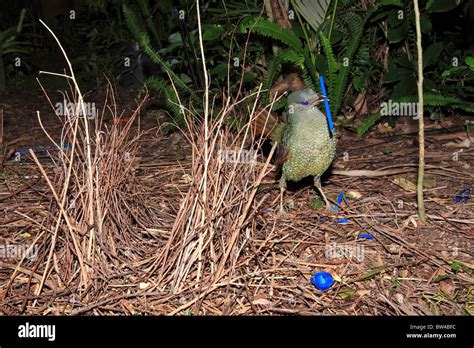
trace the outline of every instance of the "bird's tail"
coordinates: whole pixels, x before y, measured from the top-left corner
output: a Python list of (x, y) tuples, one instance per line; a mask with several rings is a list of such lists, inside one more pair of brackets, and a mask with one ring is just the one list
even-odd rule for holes
[(261, 109), (257, 111), (255, 116), (252, 120), (252, 129), (254, 134), (266, 136), (266, 137), (271, 136), (272, 132), (275, 128), (278, 123), (279, 119), (277, 114), (271, 111), (267, 109)]
[[(279, 116), (275, 113), (268, 110), (268, 109), (261, 109), (256, 112), (256, 117), (252, 120), (252, 124), (255, 134), (270, 137), (273, 141), (280, 142), (285, 123), (279, 120)], [(272, 87), (270, 91), (270, 100), (277, 100), (285, 93), (292, 91), (301, 90), (306, 87), (304, 82), (295, 72), (287, 76)]]

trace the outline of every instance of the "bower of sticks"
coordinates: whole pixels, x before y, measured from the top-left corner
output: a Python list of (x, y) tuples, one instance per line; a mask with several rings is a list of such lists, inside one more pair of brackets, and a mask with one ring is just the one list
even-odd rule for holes
[[(44, 89), (42, 94), (9, 94), (0, 107), (0, 141), (2, 150), (0, 178), (0, 311), (2, 315), (389, 315), (474, 314), (473, 260), (474, 216), (472, 193), (474, 186), (472, 137), (461, 116), (426, 128), (426, 157), (425, 202), (428, 218), (425, 224), (418, 220), (416, 202), (417, 144), (415, 120), (408, 118), (393, 129), (382, 123), (371, 135), (362, 138), (347, 129), (337, 128), (338, 145), (337, 157), (321, 183), (333, 207), (331, 211), (320, 206), (311, 180), (289, 185), (284, 202), (288, 215), (279, 215), (278, 175), (271, 160), (274, 150), (265, 139), (253, 132), (249, 119), (266, 110), (242, 97), (205, 95), (207, 107), (198, 118), (192, 104), (182, 103), (186, 127), (169, 128), (170, 119), (166, 113), (146, 107), (156, 97), (147, 95), (137, 100), (110, 87), (100, 94), (82, 95), (73, 87), (64, 93)], [(319, 290), (311, 280), (318, 271), (330, 273), (335, 283), (327, 290)], [(75, 106), (66, 117), (55, 116), (53, 105), (63, 97)], [(251, 151), (253, 161), (223, 160), (222, 153)], [(84, 103), (94, 101), (94, 117), (85, 117)], [(217, 117), (209, 117), (210, 110), (218, 110)], [(238, 126), (229, 125), (229, 119), (236, 120)]]

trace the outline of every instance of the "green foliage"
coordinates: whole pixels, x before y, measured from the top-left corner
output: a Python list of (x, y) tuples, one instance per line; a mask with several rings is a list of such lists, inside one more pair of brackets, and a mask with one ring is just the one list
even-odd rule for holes
[(22, 35), (22, 31), (25, 26), (24, 22), (27, 11), (22, 8), (17, 25), (8, 28), (4, 30), (0, 31), (0, 92), (6, 90), (7, 67), (13, 67), (13, 63), (7, 64), (7, 61), (13, 61), (10, 59), (7, 60), (7, 57), (17, 57), (22, 55), (24, 56), (30, 55), (32, 50), (32, 42), (27, 39), (29, 35)]
[(247, 23), (243, 23), (241, 27), (241, 31), (251, 30), (251, 31), (270, 38), (279, 41), (288, 46), (293, 50), (297, 52), (301, 52), (303, 46), (299, 38), (291, 31), (289, 31), (275, 23), (263, 18), (257, 18), (255, 21)]
[[(435, 17), (434, 13), (445, 13), (446, 17), (451, 16), (450, 20), (456, 21), (456, 14), (450, 12), (458, 7), (463, 1), (458, 0), (434, 1), (429, 0), (421, 8), (421, 28), (423, 36), (423, 44), (424, 102), (431, 115), (440, 114), (440, 111), (456, 110), (466, 112), (473, 112), (474, 72), (469, 65), (470, 55), (467, 50), (463, 51), (455, 41), (454, 31), (459, 31), (459, 26), (451, 26), (450, 30), (441, 32), (433, 24)], [(389, 9), (380, 11), (372, 17), (370, 22), (379, 26), (371, 28), (375, 44), (383, 36), (388, 42), (390, 52), (387, 71), (380, 71), (376, 74), (383, 75), (384, 99), (394, 102), (415, 102), (419, 99), (416, 94), (417, 87), (416, 83), (418, 71), (417, 65), (415, 24), (412, 1), (405, 0), (400, 2), (400, 6), (397, 10)], [(382, 117), (379, 112), (372, 115), (361, 123), (358, 128), (358, 134), (362, 135)], [(464, 20), (458, 17), (458, 24)], [(371, 69), (365, 66), (364, 71)]]
[(321, 25), (325, 20), (326, 15), (329, 8), (330, 0), (295, 0), (293, 4), (295, 9), (301, 14), (314, 31), (314, 33), (318, 31)]
[[(295, 33), (287, 30), (275, 23), (263, 18), (258, 17), (251, 21), (247, 20), (241, 24), (240, 29), (241, 32), (251, 31), (263, 36), (270, 38), (287, 47), (279, 49), (276, 55), (276, 60), (271, 64), (284, 63), (292, 63), (302, 70), (304, 79), (309, 86), (316, 90), (319, 90), (318, 80), (318, 76), (315, 64), (313, 62), (309, 48), (304, 45), (302, 38), (298, 37)], [(271, 67), (271, 71), (266, 76), (265, 85), (268, 89), (272, 84), (276, 75), (274, 72), (275, 67)], [(269, 95), (267, 90), (264, 100), (268, 101)]]
[[(192, 89), (170, 68), (166, 62), (152, 47), (150, 42), (150, 38), (144, 27), (139, 19), (137, 8), (132, 8), (123, 3), (123, 11), (126, 22), (132, 34), (142, 49), (150, 58), (157, 65), (165, 72), (176, 88), (181, 97), (189, 95), (198, 102), (200, 101)], [(169, 79), (160, 79), (156, 76), (146, 80), (146, 85), (151, 89), (160, 92), (165, 99), (167, 105), (172, 113), (175, 121), (181, 124), (182, 120), (182, 113), (179, 107), (176, 95), (172, 87), (167, 81)], [(140, 9), (146, 17), (150, 12), (146, 1), (140, 1)]]
[(460, 0), (446, 0), (440, 1), (432, 0), (428, 0), (426, 7), (427, 12), (445, 12), (450, 11), (458, 6), (463, 2)]
[(325, 35), (323, 31), (319, 32), (322, 46), (326, 55), (327, 65), (327, 73), (329, 84), (329, 94), (331, 101), (331, 105), (332, 113), (337, 114), (341, 108), (343, 103), (343, 98), (348, 88), (349, 76), (355, 70), (354, 58), (359, 49), (366, 24), (370, 18), (378, 12), (383, 7), (387, 7), (400, 6), (400, 0), (383, 0), (376, 3), (363, 17), (353, 12), (345, 12), (339, 16), (337, 26), (346, 36), (342, 43), (343, 47), (339, 49), (338, 57), (343, 62), (337, 62), (334, 50), (334, 46), (329, 39)]
[(146, 80), (146, 85), (150, 88), (159, 92), (164, 99), (168, 109), (169, 109), (173, 116), (173, 118), (177, 125), (182, 125), (184, 120), (184, 114), (179, 104), (179, 101), (174, 90), (171, 85), (164, 80), (156, 77), (151, 77)]
[[(264, 91), (268, 91), (271, 89), (273, 81), (275, 81), (277, 77), (281, 70), (281, 60), (277, 55), (267, 63), (267, 70), (263, 81), (262, 88)], [(265, 93), (263, 98), (262, 101), (264, 105), (268, 105), (271, 101), (269, 97), (269, 93)]]
[(357, 136), (361, 136), (367, 133), (368, 130), (372, 127), (380, 120), (381, 116), (380, 110), (379, 112), (373, 113), (360, 124), (357, 129)]
[[(423, 100), (424, 98), (424, 105), (430, 107), (444, 107), (452, 109), (457, 109), (465, 111), (470, 113), (474, 113), (474, 104), (458, 98), (451, 96), (445, 96), (438, 94), (428, 93), (424, 93)], [(369, 129), (373, 126), (380, 120), (382, 116), (380, 111), (379, 111), (371, 115), (360, 124), (357, 129), (357, 135), (360, 136), (366, 134)], [(397, 103), (414, 103), (418, 102), (418, 96), (408, 96), (397, 99), (393, 102)]]

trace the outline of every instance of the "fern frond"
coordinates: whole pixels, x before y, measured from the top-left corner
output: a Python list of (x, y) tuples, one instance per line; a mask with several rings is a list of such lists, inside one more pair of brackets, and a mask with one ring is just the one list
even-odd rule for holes
[(145, 82), (148, 87), (152, 90), (158, 91), (163, 98), (164, 98), (167, 108), (170, 112), (173, 119), (178, 125), (184, 125), (184, 116), (182, 111), (179, 106), (179, 102), (173, 89), (171, 85), (164, 80), (153, 77), (149, 77)]
[(331, 111), (335, 114), (334, 110), (335, 102), (337, 102), (335, 99), (335, 94), (339, 65), (337, 62), (334, 54), (329, 40), (321, 30), (319, 33), (322, 45), (325, 52), (328, 65), (328, 75), (325, 80), (328, 81), (328, 90), (329, 96), (332, 101), (331, 106), (333, 110)]
[(173, 82), (179, 91), (184, 91), (190, 94), (194, 100), (198, 100), (198, 99), (192, 89), (180, 78), (172, 71), (166, 63), (156, 51), (151, 47), (149, 35), (144, 31), (142, 26), (139, 22), (138, 17), (134, 11), (125, 4), (123, 4), (123, 10), (125, 19), (127, 24), (135, 39), (143, 50), (153, 62), (161, 67), (164, 72), (168, 73)]
[[(467, 112), (474, 113), (474, 104), (453, 96), (445, 96), (438, 94), (429, 93), (425, 93), (423, 97), (424, 105), (428, 106), (441, 107), (449, 107), (455, 109), (460, 109)], [(403, 97), (396, 100), (396, 102), (404, 103), (405, 102), (410, 102), (414, 103), (418, 102), (418, 96), (410, 96), (408, 97)]]
[(148, 0), (138, 0), (138, 4), (142, 13), (144, 17), (149, 30), (151, 31), (153, 38), (157, 44), (158, 43), (160, 42), (160, 38), (156, 29), (155, 25), (153, 21), (153, 17), (149, 7), (149, 3)]
[(135, 38), (139, 37), (144, 30), (143, 26), (140, 19), (138, 17), (136, 8), (123, 4), (123, 10), (124, 16), (126, 20), (127, 25), (130, 31)]
[[(442, 107), (446, 107), (454, 109), (459, 109), (467, 112), (474, 113), (474, 104), (453, 96), (444, 96), (439, 94), (427, 93), (423, 96), (425, 106)], [(381, 119), (381, 113), (380, 111), (371, 115), (360, 124), (357, 129), (357, 135), (360, 136), (364, 135), (377, 121)], [(418, 96), (409, 96), (407, 97), (398, 98), (392, 102), (399, 103), (418, 103)]]
[(303, 73), (303, 78), (307, 86), (310, 86), (313, 90), (317, 92), (321, 92), (320, 90), (319, 79), (319, 75), (317, 72), (316, 67), (311, 58), (310, 50), (307, 46), (303, 51), (304, 62)]
[(303, 68), (304, 66), (304, 57), (300, 55), (296, 52), (295, 51), (290, 49), (291, 50), (279, 50), (276, 56), (277, 58), (283, 62), (291, 62), (295, 63), (298, 67)]
[(359, 125), (357, 129), (357, 135), (360, 136), (366, 134), (369, 129), (373, 126), (374, 126), (377, 121), (382, 117), (380, 111), (373, 114), (372, 114)]
[(291, 31), (289, 31), (275, 23), (265, 19), (261, 18), (257, 18), (255, 21), (243, 24), (246, 26), (243, 29), (252, 31), (264, 36), (277, 40), (293, 49), (298, 52), (302, 50), (302, 44), (300, 39)]
[(266, 72), (263, 80), (262, 89), (266, 91), (264, 95), (263, 100), (264, 105), (266, 105), (270, 103), (271, 102), (270, 97), (270, 90), (273, 85), (274, 82), (281, 69), (281, 60), (276, 55), (276, 57), (270, 60), (267, 65), (267, 72)]
[(381, 7), (390, 6), (401, 6), (400, 0), (380, 0), (372, 7), (362, 20), (357, 16), (349, 15), (345, 17), (345, 23), (352, 33), (350, 40), (350, 44), (344, 52), (343, 58), (344, 60), (337, 77), (332, 76), (331, 65), (334, 65), (334, 56), (331, 49), (329, 51), (330, 44), (328, 39), (322, 40), (325, 48), (326, 55), (328, 55), (328, 51), (332, 53), (332, 58), (328, 57), (328, 63), (330, 76), (330, 97), (332, 101), (331, 107), (333, 114), (337, 114), (342, 105), (343, 97), (347, 87), (349, 73), (352, 68), (354, 55), (358, 48), (359, 47), (365, 25), (372, 15), (376, 13)]

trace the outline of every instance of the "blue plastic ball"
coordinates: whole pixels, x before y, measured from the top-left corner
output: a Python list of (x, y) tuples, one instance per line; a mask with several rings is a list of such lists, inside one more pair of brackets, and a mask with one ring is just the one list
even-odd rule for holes
[(310, 280), (312, 284), (316, 286), (319, 290), (324, 291), (328, 289), (334, 284), (334, 280), (331, 274), (326, 272), (318, 272), (312, 276)]

